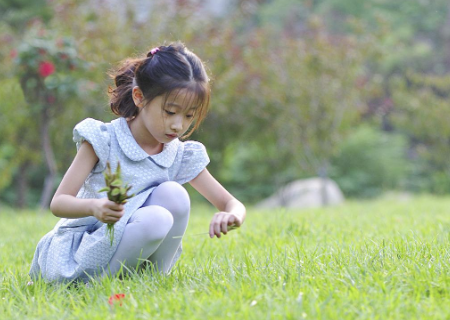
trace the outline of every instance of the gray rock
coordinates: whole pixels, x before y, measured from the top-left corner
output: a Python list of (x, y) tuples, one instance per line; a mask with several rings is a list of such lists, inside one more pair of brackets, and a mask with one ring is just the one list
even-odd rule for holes
[[(342, 203), (344, 201), (344, 197), (339, 187), (332, 179), (311, 178), (310, 179), (298, 180), (292, 182), (280, 189), (274, 194), (256, 205), (257, 208), (276, 208), (281, 207), (302, 209), (305, 208), (315, 208), (324, 206), (322, 193), (325, 189), (326, 201), (326, 205), (334, 205)], [(325, 188), (323, 188), (323, 183), (325, 183)]]

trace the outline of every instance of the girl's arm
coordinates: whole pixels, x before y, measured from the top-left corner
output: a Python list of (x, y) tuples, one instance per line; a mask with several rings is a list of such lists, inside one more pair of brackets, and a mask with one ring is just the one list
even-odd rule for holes
[(105, 198), (97, 199), (85, 199), (75, 198), (78, 192), (86, 179), (98, 161), (98, 158), (91, 144), (84, 141), (80, 147), (75, 157), (73, 162), (67, 171), (52, 200), (50, 207), (53, 214), (58, 217), (69, 218), (78, 218), (90, 216), (94, 216), (99, 220), (106, 223), (113, 223), (119, 220), (123, 213), (123, 205), (119, 205)]
[(221, 237), (221, 233), (227, 234), (228, 230), (228, 226), (234, 225), (238, 228), (244, 222), (246, 214), (246, 210), (244, 205), (230, 194), (210, 173), (207, 169), (204, 169), (197, 177), (189, 183), (212, 204), (219, 210), (214, 216), (210, 224), (210, 229), (209, 234), (212, 239), (214, 236)]

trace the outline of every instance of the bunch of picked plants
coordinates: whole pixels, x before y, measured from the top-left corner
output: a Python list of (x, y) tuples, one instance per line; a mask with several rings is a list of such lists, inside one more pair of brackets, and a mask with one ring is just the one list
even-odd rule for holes
[[(105, 182), (106, 186), (97, 192), (102, 192), (106, 191), (108, 199), (118, 204), (125, 204), (128, 199), (132, 198), (135, 194), (128, 195), (128, 191), (133, 187), (127, 184), (123, 185), (123, 182), (121, 178), (121, 171), (120, 162), (118, 162), (116, 171), (113, 173), (111, 170), (111, 166), (109, 162), (107, 162), (106, 167), (104, 174)], [(107, 223), (107, 232), (109, 236), (111, 244), (113, 244), (114, 236), (114, 223)]]

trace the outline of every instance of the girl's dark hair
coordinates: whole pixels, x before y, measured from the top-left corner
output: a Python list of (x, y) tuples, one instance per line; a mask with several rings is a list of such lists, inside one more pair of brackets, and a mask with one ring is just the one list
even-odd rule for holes
[(133, 59), (128, 59), (122, 62), (118, 69), (110, 73), (111, 78), (113, 78), (115, 83), (115, 87), (109, 87), (108, 91), (110, 98), (110, 106), (113, 113), (119, 116), (128, 118), (136, 116), (139, 110), (132, 98), (132, 88), (137, 85), (143, 93), (145, 101), (149, 102), (158, 96), (165, 95), (164, 104), (171, 94), (177, 94), (182, 90), (187, 90), (190, 107), (195, 107), (194, 124), (191, 130), (185, 136), (189, 136), (200, 124), (205, 117), (209, 107), (210, 94), (209, 79), (202, 61), (192, 52), (185, 47), (182, 43), (178, 42), (165, 46), (158, 47), (159, 50), (152, 50), (144, 57)]

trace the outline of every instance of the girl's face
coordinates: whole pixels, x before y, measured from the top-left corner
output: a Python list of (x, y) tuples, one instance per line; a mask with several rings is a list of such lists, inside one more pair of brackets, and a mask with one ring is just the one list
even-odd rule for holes
[(184, 135), (184, 134), (189, 128), (194, 120), (195, 108), (191, 106), (191, 94), (185, 90), (181, 90), (171, 94), (166, 100), (164, 96), (159, 96), (155, 98), (149, 103), (143, 107), (138, 116), (141, 118), (143, 124), (152, 137), (160, 143), (167, 143)]

